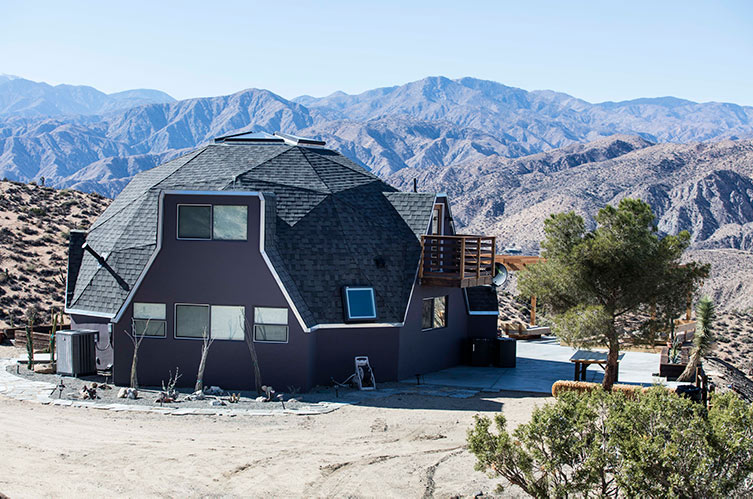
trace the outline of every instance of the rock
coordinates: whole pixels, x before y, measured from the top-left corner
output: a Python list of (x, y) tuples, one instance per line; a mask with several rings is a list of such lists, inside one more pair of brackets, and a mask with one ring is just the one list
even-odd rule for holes
[(211, 400), (209, 403), (210, 406), (223, 406), (227, 405), (221, 400), (213, 399), (215, 400)]
[(118, 398), (125, 398), (127, 397), (129, 388), (128, 388), (122, 387), (124, 388), (120, 388), (117, 395)]
[(138, 390), (132, 388), (128, 388), (126, 394), (127, 392), (127, 396), (125, 396), (129, 399), (137, 399), (139, 394)]
[(205, 396), (203, 392), (199, 390), (193, 393), (191, 397), (192, 397), (192, 400), (204, 400), (205, 398)]
[(55, 369), (53, 365), (51, 364), (35, 364), (33, 369), (35, 373), (44, 374), (53, 374), (55, 373)]
[(217, 396), (221, 396), (225, 394), (225, 391), (220, 388), (221, 387), (215, 386), (210, 386), (209, 388), (205, 388), (204, 390), (204, 394), (209, 395)]

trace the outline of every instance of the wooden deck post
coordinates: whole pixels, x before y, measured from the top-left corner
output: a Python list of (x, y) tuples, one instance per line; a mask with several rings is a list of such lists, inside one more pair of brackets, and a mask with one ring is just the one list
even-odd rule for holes
[(420, 244), (421, 248), (420, 260), (419, 273), (419, 279), (423, 278), (424, 268), (424, 254), (425, 240), (425, 236), (421, 236)]
[(465, 238), (461, 238), (460, 259), (460, 279), (462, 283), (462, 281), (464, 277), (465, 265)]
[(536, 306), (537, 300), (536, 295), (532, 295), (531, 298), (531, 308), (530, 325), (531, 327), (535, 327), (536, 323)]
[(491, 248), (491, 269), (490, 269), (492, 277), (495, 277), (496, 265), (496, 237), (494, 236), (492, 237)]
[(691, 290), (688, 294), (686, 312), (686, 320), (690, 321), (691, 320), (692, 306), (692, 292)]
[(481, 239), (479, 236), (477, 239), (477, 271), (476, 275), (477, 279), (480, 279), (481, 273)]

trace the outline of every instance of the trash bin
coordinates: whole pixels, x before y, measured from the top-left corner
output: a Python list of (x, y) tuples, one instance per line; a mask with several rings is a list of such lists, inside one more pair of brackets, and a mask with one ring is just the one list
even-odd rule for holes
[(693, 385), (678, 385), (676, 388), (677, 395), (687, 398), (695, 402), (702, 402), (702, 392), (701, 388)]
[(516, 339), (512, 338), (502, 337), (497, 339), (497, 353), (495, 357), (494, 365), (497, 367), (508, 368), (516, 368)]
[(493, 363), (496, 344), (496, 340), (487, 338), (473, 338), (470, 343), (471, 347), (470, 358), (470, 365), (478, 367), (485, 367)]

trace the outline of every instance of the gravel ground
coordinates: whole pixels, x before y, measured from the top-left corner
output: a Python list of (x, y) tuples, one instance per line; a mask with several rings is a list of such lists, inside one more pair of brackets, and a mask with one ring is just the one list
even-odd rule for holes
[[(282, 409), (282, 403), (277, 401), (269, 402), (256, 402), (257, 393), (248, 391), (235, 391), (231, 392), (240, 394), (240, 400), (236, 403), (230, 403), (230, 392), (217, 396), (207, 395), (205, 400), (191, 400), (192, 390), (185, 388), (176, 389), (179, 395), (177, 403), (170, 403), (160, 404), (156, 401), (162, 388), (157, 387), (143, 387), (139, 389), (139, 398), (135, 399), (120, 398), (116, 397), (120, 387), (108, 383), (110, 379), (100, 375), (86, 376), (79, 378), (54, 374), (40, 374), (27, 369), (25, 365), (8, 367), (8, 372), (30, 380), (51, 383), (57, 385), (62, 381), (64, 386), (62, 393), (57, 389), (51, 397), (72, 400), (82, 400), (81, 394), (84, 386), (91, 387), (94, 382), (97, 386), (97, 394), (99, 398), (95, 400), (104, 404), (119, 403), (129, 405), (154, 406), (172, 408), (203, 408), (209, 406), (213, 400), (219, 400), (225, 403), (227, 407), (236, 409), (267, 410)], [(304, 409), (323, 400), (334, 400), (341, 398), (345, 401), (355, 395), (355, 390), (349, 388), (339, 389), (337, 395), (331, 387), (318, 387), (303, 395), (293, 394), (283, 394), (283, 401), (285, 409)], [(108, 387), (103, 390), (102, 385)]]

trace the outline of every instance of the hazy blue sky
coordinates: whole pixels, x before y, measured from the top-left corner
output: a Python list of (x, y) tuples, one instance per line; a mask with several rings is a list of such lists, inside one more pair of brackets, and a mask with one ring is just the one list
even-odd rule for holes
[(99, 1), (26, 1), (0, 0), (0, 72), (51, 83), (87, 84), (108, 92), (145, 87), (162, 89), (177, 98), (226, 94), (250, 87), (266, 88), (288, 98), (307, 93), (318, 97), (340, 89), (352, 94), (379, 86), (391, 86), (433, 75), (479, 77), (530, 90), (551, 89), (566, 92), (593, 102), (670, 95), (701, 101), (729, 101), (753, 106), (753, 2), (749, 1), (531, 1), (510, 2), (424, 1), (235, 2)]

